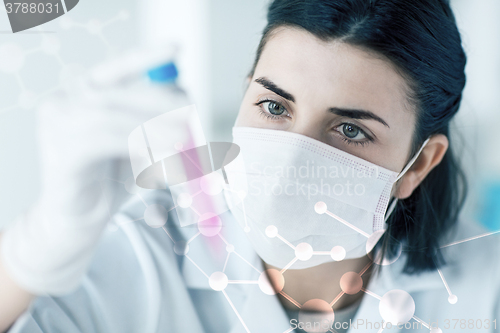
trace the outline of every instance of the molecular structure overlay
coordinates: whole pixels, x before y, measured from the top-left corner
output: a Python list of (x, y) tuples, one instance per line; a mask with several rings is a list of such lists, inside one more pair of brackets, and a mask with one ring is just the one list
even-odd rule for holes
[[(177, 195), (177, 204), (167, 210), (163, 205), (149, 204), (143, 199), (132, 176), (125, 181), (113, 180), (124, 185), (128, 192), (139, 197), (145, 206), (144, 216), (135, 220), (127, 220), (110, 226), (115, 229), (122, 223), (129, 223), (144, 220), (151, 228), (162, 228), (172, 242), (173, 249), (176, 254), (189, 260), (206, 278), (210, 287), (214, 290), (222, 293), (231, 307), (246, 332), (251, 332), (225, 290), (229, 284), (256, 284), (262, 293), (269, 295), (279, 294), (285, 298), (299, 310), (299, 320), (304, 323), (312, 319), (310, 312), (301, 309), (313, 309), (322, 313), (322, 318), (326, 318), (333, 323), (335, 317), (333, 307), (345, 294), (352, 295), (362, 292), (379, 301), (379, 311), (381, 316), (386, 323), (406, 323), (413, 319), (433, 333), (443, 332), (440, 328), (432, 327), (423, 320), (415, 316), (415, 303), (411, 295), (405, 291), (397, 289), (389, 291), (383, 295), (378, 295), (363, 287), (362, 275), (374, 264), (383, 265), (390, 265), (398, 259), (401, 253), (401, 248), (396, 256), (390, 259), (382, 259), (378, 256), (370, 257), (371, 261), (360, 272), (347, 272), (340, 278), (340, 287), (342, 291), (332, 300), (328, 302), (322, 299), (313, 299), (301, 304), (283, 291), (285, 283), (284, 273), (297, 261), (306, 261), (315, 256), (330, 256), (335, 261), (342, 261), (346, 255), (345, 249), (341, 246), (335, 246), (329, 251), (315, 251), (310, 244), (304, 242), (295, 246), (281, 236), (277, 227), (271, 224), (265, 230), (266, 236), (271, 239), (277, 239), (287, 245), (296, 256), (282, 270), (272, 269), (261, 271), (237, 252), (235, 245), (228, 242), (221, 234), (223, 223), (217, 215), (208, 218), (192, 207), (193, 198), (202, 193), (213, 196), (218, 195), (223, 191), (235, 191), (227, 186), (223, 177), (218, 173), (212, 173), (200, 178), (200, 190), (192, 194), (184, 192)], [(189, 244), (200, 237), (219, 237), (226, 245), (225, 249), (227, 253), (222, 270), (209, 273), (204, 271), (189, 255)], [(165, 226), (167, 213), (177, 208), (190, 209), (195, 215), (199, 217), (197, 225), (198, 231), (188, 240), (176, 241)], [(260, 274), (256, 280), (230, 280), (225, 272), (226, 266), (229, 259), (233, 255), (238, 257)], [(318, 214), (326, 214), (336, 221), (358, 232), (367, 238), (367, 251), (377, 243), (384, 231), (380, 230), (370, 235), (355, 226), (329, 211), (326, 203), (321, 201), (314, 204), (314, 211)], [(448, 294), (448, 302), (455, 305), (458, 301), (458, 296), (452, 293), (441, 270), (436, 270)], [(496, 231), (479, 235), (441, 246), (443, 248), (485, 237), (500, 232)], [(337, 332), (331, 325), (322, 332)], [(282, 333), (292, 333), (295, 328), (291, 327)], [(243, 229), (246, 233), (251, 231), (247, 224)], [(243, 199), (247, 193), (236, 193)], [(384, 332), (385, 327), (381, 327), (378, 333)], [(244, 199), (241, 203), (244, 212)], [(317, 328), (313, 331), (318, 332)], [(270, 280), (274, 281), (273, 285)]]
[[(415, 303), (410, 294), (402, 290), (392, 290), (383, 295), (378, 295), (363, 287), (362, 275), (374, 264), (389, 265), (398, 259), (399, 255), (390, 260), (375, 258), (359, 272), (347, 272), (340, 279), (341, 292), (329, 302), (321, 299), (313, 299), (301, 304), (288, 295), (283, 290), (285, 283), (284, 273), (297, 261), (306, 261), (315, 256), (330, 256), (335, 261), (343, 261), (346, 255), (345, 248), (336, 245), (329, 251), (315, 251), (309, 243), (301, 243), (295, 246), (280, 235), (280, 230), (271, 223), (264, 232), (269, 239), (276, 239), (286, 244), (296, 256), (281, 270), (271, 269), (261, 271), (255, 267), (238, 252), (235, 245), (228, 242), (220, 233), (223, 224), (218, 215), (208, 217), (197, 211), (192, 204), (195, 197), (201, 194), (212, 196), (219, 195), (223, 191), (230, 191), (222, 175), (214, 172), (200, 178), (200, 190), (193, 193), (181, 193), (177, 195), (175, 205), (169, 209), (159, 204), (148, 204), (141, 195), (141, 189), (136, 184), (133, 176), (129, 176), (126, 180), (107, 179), (121, 184), (128, 193), (139, 198), (144, 204), (145, 208), (143, 217), (130, 221), (116, 221), (108, 226), (112, 230), (117, 230), (121, 223), (130, 223), (143, 221), (152, 228), (162, 228), (170, 240), (175, 253), (188, 259), (206, 278), (211, 288), (222, 293), (246, 332), (251, 332), (224, 289), (230, 284), (257, 284), (262, 293), (269, 295), (279, 294), (299, 309), (317, 309), (326, 314), (331, 321), (335, 318), (333, 307), (345, 294), (352, 295), (362, 292), (378, 300), (380, 316), (386, 321), (395, 324), (399, 322), (418, 321), (432, 333), (442, 332), (441, 328), (433, 328), (421, 319), (415, 316)], [(0, 72), (13, 75), (21, 90), (16, 103), (0, 109), (0, 113), (19, 108), (26, 109), (32, 108), (44, 97), (68, 85), (75, 74), (83, 70), (79, 65), (66, 63), (60, 55), (61, 43), (57, 37), (41, 33), (40, 47), (25, 49), (14, 43), (7, 43), (0, 45)], [(19, 72), (23, 68), (27, 55), (41, 53), (54, 57), (62, 68), (57, 85), (39, 95), (29, 90)], [(202, 237), (219, 237), (225, 244), (226, 257), (222, 271), (206, 273), (189, 255), (189, 244)], [(172, 210), (177, 208), (188, 209), (199, 218), (197, 225), (198, 231), (188, 240), (176, 241), (171, 235), (165, 225), (165, 217)], [(113, 53), (113, 48), (102, 32), (104, 28), (119, 21), (126, 21), (130, 14), (124, 10), (105, 22), (92, 20), (85, 24), (75, 22), (67, 16), (61, 17), (58, 21), (62, 29), (81, 28), (100, 39), (105, 46), (109, 58)], [(237, 256), (260, 274), (256, 281), (240, 280), (229, 280), (225, 272), (230, 256)], [(327, 214), (335, 221), (343, 224), (367, 238), (367, 248), (372, 248), (384, 231), (377, 231), (370, 235), (331, 212), (325, 202), (320, 201), (315, 203), (314, 210), (317, 214)], [(460, 298), (452, 292), (441, 270), (436, 270), (448, 294), (448, 302), (455, 305)], [(441, 246), (445, 248), (498, 233), (499, 231), (493, 231)], [(244, 211), (244, 198), (247, 193), (238, 193)], [(298, 315), (307, 318), (307, 312), (302, 312)], [(394, 304), (406, 304), (404, 308), (394, 306)], [(250, 228), (246, 226), (243, 231), (250, 232)], [(294, 331), (291, 326), (285, 333)], [(270, 279), (278, 282), (271, 285)], [(177, 147), (182, 153), (182, 145)], [(41, 31), (40, 26), (33, 29)], [(377, 333), (384, 332), (383, 327)], [(328, 331), (335, 332), (332, 328)]]
[[(67, 88), (71, 86), (75, 77), (83, 73), (86, 69), (78, 63), (66, 63), (61, 55), (61, 40), (52, 33), (45, 33), (40, 26), (31, 29), (40, 35), (40, 43), (38, 47), (26, 49), (17, 43), (9, 42), (0, 44), (0, 72), (9, 75), (13, 75), (21, 91), (18, 96), (16, 103), (5, 106), (0, 106), (0, 114), (11, 110), (20, 108), (26, 110), (31, 109), (36, 106), (41, 99), (50, 95), (63, 88)], [(27, 57), (35, 54), (40, 54), (47, 55), (54, 58), (61, 67), (57, 84), (40, 93), (36, 93), (27, 88), (26, 79), (22, 77), (20, 72), (26, 64)], [(60, 17), (57, 21), (59, 25), (63, 30), (76, 29), (85, 29), (90, 35), (95, 36), (101, 41), (106, 50), (106, 55), (108, 59), (112, 57), (116, 51), (102, 31), (107, 27), (121, 21), (127, 21), (131, 14), (126, 10), (122, 10), (113, 17), (108, 20), (103, 22), (95, 19), (91, 20), (84, 24), (75, 21), (67, 16)], [(0, 5), (0, 11), (5, 11), (5, 7)]]

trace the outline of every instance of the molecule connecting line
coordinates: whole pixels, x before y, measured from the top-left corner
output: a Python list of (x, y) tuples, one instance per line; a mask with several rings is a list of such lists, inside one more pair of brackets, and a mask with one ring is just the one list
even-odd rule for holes
[[(207, 278), (209, 286), (214, 290), (222, 292), (240, 322), (248, 333), (248, 327), (229, 297), (225, 290), (229, 284), (257, 284), (262, 292), (268, 295), (274, 295), (279, 294), (299, 309), (315, 309), (325, 313), (333, 322), (334, 314), (332, 307), (346, 294), (354, 295), (360, 291), (369, 292), (362, 288), (363, 284), (362, 276), (373, 263), (370, 263), (358, 273), (354, 272), (345, 273), (340, 280), (341, 291), (330, 303), (320, 299), (314, 299), (301, 304), (283, 291), (285, 280), (283, 274), (298, 260), (307, 261), (314, 255), (330, 255), (334, 261), (342, 261), (346, 255), (345, 249), (340, 246), (333, 247), (331, 251), (314, 251), (308, 243), (302, 243), (295, 246), (282, 237), (275, 226), (271, 225), (266, 228), (265, 232), (268, 238), (277, 238), (295, 251), (295, 258), (281, 270), (268, 269), (263, 272), (255, 267), (236, 251), (235, 246), (231, 244), (219, 233), (221, 224), (209, 225), (198, 222), (198, 232), (186, 241), (175, 241), (165, 226), (165, 217), (169, 211), (178, 208), (191, 208), (196, 215), (201, 216), (191, 205), (192, 198), (204, 191), (201, 190), (191, 195), (187, 193), (180, 193), (177, 199), (177, 204), (168, 210), (161, 205), (148, 205), (134, 184), (132, 177), (123, 182), (112, 180), (123, 184), (128, 192), (137, 196), (146, 206), (144, 217), (129, 222), (135, 222), (142, 219), (151, 227), (156, 228), (161, 227), (174, 244), (174, 252), (178, 255), (183, 255)], [(227, 255), (222, 269), (209, 275), (189, 256), (189, 244), (201, 235), (209, 237), (218, 236), (226, 245)], [(225, 273), (228, 261), (231, 255), (237, 256), (259, 273), (259, 278), (255, 280), (230, 280)], [(324, 203), (318, 203), (315, 207), (317, 214), (328, 213)], [(247, 232), (251, 231), (247, 223), (243, 229)], [(206, 193), (215, 193), (207, 188)], [(290, 332), (294, 329), (290, 327), (286, 332)], [(301, 317), (307, 316), (304, 312)], [(242, 201), (243, 209), (245, 203)]]
[[(203, 186), (201, 190), (193, 194), (185, 193), (180, 193), (177, 197), (177, 204), (167, 210), (163, 205), (155, 204), (148, 204), (140, 193), (140, 189), (135, 184), (133, 177), (130, 177), (125, 181), (108, 178), (105, 179), (122, 184), (125, 188), (127, 192), (138, 197), (146, 207), (143, 217), (133, 220), (118, 220), (109, 226), (111, 231), (117, 230), (120, 225), (136, 222), (142, 220), (152, 228), (161, 228), (173, 243), (174, 252), (178, 255), (186, 257), (207, 279), (209, 285), (213, 290), (222, 292), (240, 322), (247, 332), (250, 332), (247, 326), (225, 290), (229, 284), (256, 284), (265, 293), (269, 295), (275, 294), (266, 274), (258, 269), (236, 251), (234, 245), (229, 243), (220, 233), (222, 222), (218, 216), (215, 216), (209, 220), (201, 219), (203, 215), (194, 209), (191, 204), (194, 197), (203, 192), (210, 195), (219, 194), (208, 186)], [(226, 249), (227, 255), (221, 271), (217, 271), (209, 275), (189, 256), (189, 244), (201, 235), (208, 237), (218, 236), (226, 245)], [(198, 223), (198, 232), (186, 241), (182, 240), (176, 241), (169, 232), (165, 225), (167, 216), (170, 211), (178, 208), (191, 209), (200, 219)], [(229, 258), (233, 255), (239, 258), (260, 274), (258, 280), (229, 280), (225, 272)]]
[[(285, 283), (284, 273), (298, 260), (307, 261), (315, 255), (328, 255), (335, 261), (343, 261), (346, 256), (346, 250), (341, 246), (335, 246), (329, 251), (315, 251), (309, 243), (301, 243), (295, 246), (280, 235), (277, 227), (273, 225), (266, 226), (265, 235), (271, 239), (276, 238), (292, 249), (296, 255), (282, 270), (272, 269), (261, 271), (253, 265), (236, 251), (236, 247), (230, 243), (220, 234), (222, 222), (218, 216), (214, 216), (209, 223), (203, 223), (202, 215), (194, 209), (191, 204), (193, 198), (203, 192), (210, 195), (215, 195), (221, 193), (206, 184), (214, 184), (205, 180), (201, 190), (193, 194), (181, 193), (177, 196), (177, 204), (169, 209), (157, 204), (147, 204), (135, 183), (132, 176), (124, 182), (113, 180), (124, 185), (126, 190), (140, 199), (146, 207), (144, 216), (138, 219), (127, 222), (128, 223), (144, 220), (150, 227), (157, 228), (161, 227), (173, 243), (174, 252), (178, 255), (186, 257), (207, 279), (209, 286), (214, 290), (222, 293), (246, 332), (251, 332), (232, 301), (225, 290), (229, 284), (240, 284), (257, 285), (262, 292), (268, 295), (275, 295), (279, 294), (299, 309), (299, 320), (306, 323), (311, 309), (323, 314), (333, 322), (335, 317), (333, 307), (345, 294), (352, 295), (363, 292), (378, 300), (380, 314), (386, 323), (391, 323), (395, 325), (408, 322), (413, 319), (434, 333), (442, 333), (441, 329), (430, 326), (415, 315), (415, 303), (411, 295), (404, 290), (394, 289), (380, 296), (363, 287), (363, 275), (374, 263), (382, 265), (390, 264), (395, 261), (385, 261), (378, 257), (373, 258), (360, 272), (347, 272), (340, 279), (341, 292), (330, 302), (320, 299), (313, 299), (301, 304), (283, 291)], [(222, 269), (208, 275), (189, 255), (189, 244), (201, 236), (209, 237), (218, 237), (224, 242), (227, 254)], [(168, 212), (179, 207), (192, 210), (200, 218), (197, 224), (198, 230), (193, 236), (186, 241), (182, 240), (176, 241), (165, 226)], [(259, 275), (258, 280), (230, 280), (225, 272), (230, 256), (235, 256), (239, 258), (256, 271)], [(324, 202), (317, 202), (314, 207), (316, 214), (326, 214), (361, 234), (367, 238), (367, 253), (381, 237), (384, 231), (378, 231), (370, 235), (348, 222), (328, 211), (327, 206)], [(437, 269), (449, 296), (447, 301), (451, 304), (456, 304), (459, 298), (452, 293), (441, 270)], [(442, 248), (458, 244), (497, 233), (492, 232), (442, 246)], [(250, 228), (245, 216), (244, 232), (250, 232)], [(220, 190), (235, 191), (224, 186), (217, 185)], [(243, 199), (246, 193), (238, 193), (239, 197)], [(284, 333), (292, 332), (294, 328), (290, 327)], [(244, 199), (240, 202), (245, 213)], [(378, 333), (382, 333), (386, 327), (381, 327)], [(335, 332), (330, 326), (326, 331)], [(219, 182), (223, 182), (222, 177), (218, 177)]]
[[(379, 264), (385, 264), (376, 257), (373, 262), (366, 265), (359, 273), (355, 272), (348, 272), (343, 275), (340, 280), (340, 286), (342, 291), (329, 303), (321, 299), (313, 299), (301, 305), (288, 295), (281, 291), (284, 285), (284, 278), (282, 278), (283, 284), (278, 284), (278, 292), (299, 309), (313, 309), (324, 314), (332, 323), (334, 320), (334, 312), (333, 307), (341, 298), (344, 294), (353, 295), (362, 291), (377, 298), (381, 303), (379, 308), (381, 316), (387, 322), (395, 324), (408, 322), (412, 318), (418, 320), (414, 315), (415, 306), (412, 297), (404, 291), (400, 290), (396, 290), (388, 293), (382, 297), (378, 296), (364, 288), (362, 276), (371, 266), (375, 262)], [(295, 253), (295, 258), (290, 261), (278, 274), (282, 274), (298, 260), (305, 261), (311, 259), (313, 255), (330, 255), (334, 261), (340, 261), (344, 259), (346, 255), (345, 249), (341, 246), (334, 246), (331, 251), (314, 251), (311, 245), (307, 243), (299, 243), (296, 247), (279, 234), (278, 229), (273, 224), (265, 228), (265, 235), (270, 238), (277, 238), (290, 247)], [(323, 202), (317, 202), (314, 208), (317, 214), (326, 214), (334, 218), (345, 225), (358, 232), (367, 238), (367, 253), (371, 247), (370, 244), (375, 244), (379, 239), (382, 234), (377, 232), (370, 235), (348, 222), (327, 210), (327, 205)], [(395, 307), (394, 304), (409, 304), (411, 308), (403, 307)], [(394, 298), (398, 298), (398, 302), (394, 302)], [(308, 320), (305, 318), (301, 318), (303, 322)], [(290, 332), (294, 329), (290, 328), (291, 329), (285, 332)], [(408, 317), (408, 312), (412, 315)], [(383, 331), (382, 327), (379, 332)], [(303, 317), (307, 317), (303, 313)]]

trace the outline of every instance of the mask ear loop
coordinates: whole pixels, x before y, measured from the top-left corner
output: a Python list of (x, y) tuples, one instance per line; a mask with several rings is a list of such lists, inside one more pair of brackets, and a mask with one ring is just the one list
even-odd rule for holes
[[(415, 155), (408, 163), (405, 167), (399, 174), (394, 182), (394, 183), (398, 181), (411, 167), (420, 155), (423, 149), (427, 144), (431, 138), (427, 138), (423, 143), (419, 150)], [(398, 200), (397, 198), (394, 198), (389, 207), (386, 213), (386, 215), (384, 220), (386, 223), (388, 219), (394, 210), (397, 204)]]
[(387, 211), (386, 214), (384, 221), (385, 222), (387, 222), (388, 219), (394, 210), (397, 204), (398, 200), (397, 198), (394, 198)]
[(405, 167), (399, 174), (394, 182), (397, 182), (411, 167), (420, 155), (420, 154), (428, 142), (429, 142), (430, 138), (429, 138), (425, 140), (419, 150), (414, 156), (408, 163)]

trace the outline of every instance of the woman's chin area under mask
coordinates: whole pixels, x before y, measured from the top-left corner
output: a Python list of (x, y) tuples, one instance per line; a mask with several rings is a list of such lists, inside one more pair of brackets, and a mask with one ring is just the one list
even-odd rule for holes
[[(373, 267), (372, 261), (368, 255), (360, 258), (329, 262), (309, 268), (303, 269), (288, 269), (282, 274), (285, 281), (282, 292), (277, 294), (281, 302), (284, 307), (292, 310), (298, 310), (297, 306), (284, 296), (284, 293), (295, 301), (302, 304), (312, 299), (321, 299), (331, 304), (334, 311), (348, 306), (359, 301), (364, 295), (360, 288), (366, 288), (372, 273)], [(275, 290), (279, 292), (279, 281), (276, 275), (267, 275)], [(275, 269), (281, 272), (281, 269), (263, 262), (265, 269)], [(358, 273), (362, 273), (361, 278), (363, 285), (359, 284)], [(338, 296), (341, 292), (345, 292), (339, 299)]]
[[(248, 87), (242, 102), (235, 127), (252, 127), (288, 131), (307, 136), (332, 146), (391, 171), (401, 172), (411, 157), (417, 110), (409, 102), (409, 84), (398, 69), (384, 57), (368, 50), (336, 40), (323, 41), (301, 28), (279, 27), (273, 30), (248, 81)], [(298, 302), (319, 298), (330, 302), (341, 292), (340, 279), (347, 272), (359, 272), (371, 261), (366, 255), (361, 258), (329, 263), (306, 269), (284, 271), (285, 285), (283, 291)], [(415, 163), (393, 189), (393, 196), (403, 199), (409, 196), (425, 177), (441, 160), (449, 144), (444, 134), (432, 137)], [(344, 298), (333, 306), (334, 309), (342, 308), (361, 298), (364, 293), (360, 292)], [(285, 307), (292, 309), (297, 308), (280, 294), (280, 300)], [(364, 284), (368, 281), (370, 274), (369, 269), (363, 277)], [(266, 268), (274, 268), (266, 264)]]

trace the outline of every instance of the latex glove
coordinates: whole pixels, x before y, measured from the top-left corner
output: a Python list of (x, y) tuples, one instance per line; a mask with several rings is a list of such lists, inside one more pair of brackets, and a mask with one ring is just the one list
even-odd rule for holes
[[(76, 288), (87, 269), (101, 234), (122, 199), (117, 196), (118, 189), (107, 186), (103, 192), (102, 182), (108, 178), (115, 179), (124, 165), (130, 166), (127, 143), (129, 133), (144, 122), (160, 114), (187, 105), (186, 96), (181, 90), (169, 93), (153, 89), (139, 89), (132, 78), (143, 71), (148, 63), (143, 59), (151, 59), (150, 68), (158, 65), (159, 55), (153, 56), (149, 53), (140, 58), (144, 66), (139, 66), (122, 59), (106, 65), (78, 83), (71, 91), (63, 91), (37, 109), (38, 130), (37, 137), (39, 148), (41, 185), (41, 197), (26, 214), (19, 217), (5, 232), (1, 249), (5, 265), (15, 281), (26, 290), (34, 294), (64, 294)], [(163, 54), (163, 59), (168, 60), (171, 54)], [(122, 188), (124, 184), (114, 183)]]

